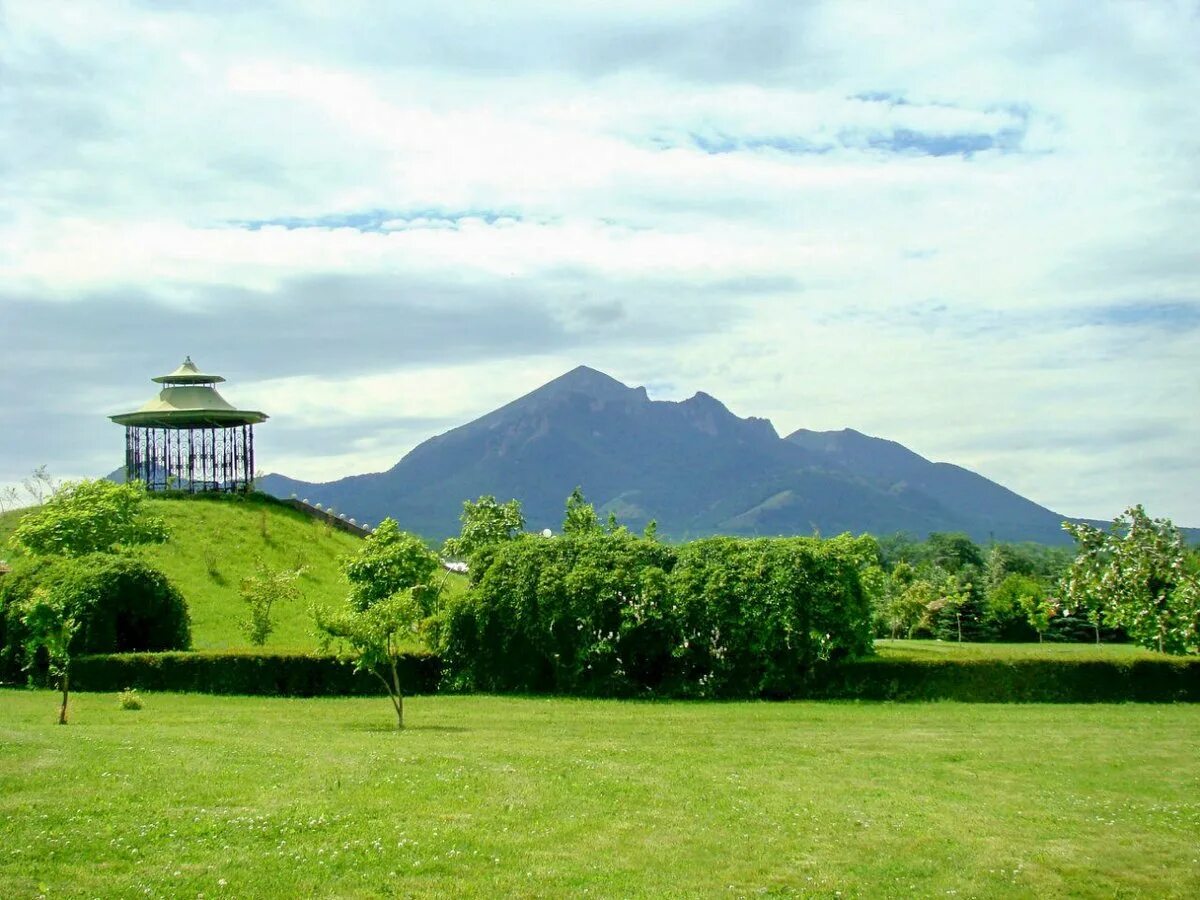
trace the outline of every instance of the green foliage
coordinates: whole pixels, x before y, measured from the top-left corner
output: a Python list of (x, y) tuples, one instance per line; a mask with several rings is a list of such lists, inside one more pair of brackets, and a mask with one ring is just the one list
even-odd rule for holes
[(43, 558), (26, 560), (0, 583), (0, 619), (3, 623), (3, 647), (0, 651), (0, 677), (12, 677), (16, 668), (28, 668), (34, 661), (25, 649), (29, 639), (29, 627), (23, 611), (39, 591), (52, 598), (76, 624), (69, 649), (72, 654), (187, 649), (190, 645), (190, 624), (185, 601), (164, 574), (137, 557), (109, 554), (93, 554), (77, 558)]
[(684, 683), (698, 685), (702, 694), (714, 696), (785, 696), (794, 694), (808, 672), (818, 663), (871, 652), (871, 610), (858, 573), (862, 548), (851, 539), (827, 541), (811, 538), (752, 539), (708, 538), (683, 546), (671, 577), (672, 601), (679, 610), (684, 641), (681, 657)]
[(939, 596), (928, 608), (928, 619), (930, 630), (937, 639), (959, 642), (995, 640), (996, 636), (994, 624), (990, 618), (985, 603), (971, 582), (965, 582), (959, 577), (947, 575), (942, 580), (938, 590)]
[(441, 651), (454, 687), (488, 690), (548, 690), (588, 694), (626, 694), (657, 685), (668, 676), (673, 639), (665, 586), (665, 571), (673, 565), (674, 553), (663, 545), (620, 531), (609, 536), (595, 531), (550, 538), (526, 535), (500, 547), (476, 586), (449, 607), (441, 635)]
[(446, 556), (461, 559), (470, 559), (479, 551), (513, 539), (524, 530), (525, 524), (520, 502), (514, 499), (502, 504), (497, 502), (494, 496), (484, 495), (473, 501), (465, 501), (460, 519), (462, 526), (460, 535), (445, 542), (443, 552)]
[(938, 600), (940, 595), (934, 585), (927, 581), (915, 578), (910, 567), (903, 563), (904, 570), (899, 565), (893, 574), (892, 585), (884, 608), (883, 621), (891, 637), (911, 637), (924, 627), (928, 629), (928, 616), (931, 606)]
[(401, 531), (395, 520), (386, 517), (354, 553), (343, 560), (342, 571), (351, 584), (350, 603), (355, 610), (361, 612), (401, 591), (413, 588), (427, 589), (432, 584), (433, 576), (441, 567), (438, 558), (417, 536)]
[(1013, 573), (1008, 575), (988, 593), (987, 605), (990, 618), (1002, 627), (1008, 626), (1015, 620), (1019, 620), (1033, 629), (1041, 637), (1049, 630), (1051, 618), (1057, 609), (1057, 603), (1037, 580), (1027, 575)]
[(128, 711), (136, 711), (144, 708), (144, 703), (142, 697), (138, 692), (136, 688), (127, 687), (120, 692), (118, 699), (118, 705), (120, 709)]
[(1136, 643), (1162, 652), (1200, 654), (1200, 579), (1189, 567), (1188, 555), (1178, 529), (1167, 519), (1150, 519), (1139, 504), (1115, 519), (1107, 532), (1085, 524), (1064, 523), (1064, 528), (1078, 541), (1078, 555), (1063, 580), (1064, 605), (1070, 610), (1082, 609), (1098, 630), (1103, 622), (1120, 625)]
[(548, 691), (595, 695), (658, 694), (720, 696), (780, 696), (794, 694), (815, 662), (870, 651), (870, 607), (858, 573), (871, 545), (851, 540), (712, 538), (673, 548), (619, 529), (609, 534), (592, 528), (549, 540), (529, 535), (502, 546), (475, 587), (449, 607), (441, 633), (441, 648), (451, 686), (470, 689)]
[(385, 686), (397, 716), (397, 728), (403, 728), (403, 695), (397, 662), (405, 642), (417, 636), (419, 626), (433, 614), (439, 588), (431, 583), (433, 574), (441, 567), (437, 558), (416, 536), (401, 531), (395, 521), (388, 517), (363, 543), (357, 553), (345, 560), (343, 570), (351, 584), (347, 607), (339, 611), (313, 610), (322, 650), (335, 645), (346, 659), (353, 661), (355, 670), (372, 674)]
[(162, 519), (144, 509), (145, 487), (137, 482), (119, 485), (105, 480), (84, 480), (64, 484), (41, 506), (24, 515), (10, 539), (13, 546), (33, 555), (79, 556), (99, 552), (113, 552), (116, 548), (163, 542), (167, 539), (167, 530)]
[(240, 586), (240, 596), (249, 608), (248, 618), (242, 621), (242, 628), (249, 641), (256, 646), (263, 646), (274, 629), (271, 610), (277, 605), (298, 601), (302, 597), (297, 582), (304, 569), (287, 569), (273, 570), (260, 559), (256, 565), (256, 572), (244, 578)]
[(586, 500), (580, 487), (576, 487), (566, 501), (566, 510), (562, 530), (563, 534), (572, 536), (596, 533), (602, 530), (598, 516), (593, 505)]
[(32, 669), (40, 651), (45, 654), (49, 675), (57, 682), (62, 695), (58, 724), (67, 724), (71, 652), (70, 648), (80, 624), (62, 593), (39, 585), (17, 607), (17, 613), (24, 630), (24, 647), (27, 670)]
[(958, 533), (933, 532), (929, 536), (927, 543), (930, 563), (952, 574), (956, 574), (969, 567), (978, 568), (983, 567), (983, 558), (980, 549), (966, 534)]

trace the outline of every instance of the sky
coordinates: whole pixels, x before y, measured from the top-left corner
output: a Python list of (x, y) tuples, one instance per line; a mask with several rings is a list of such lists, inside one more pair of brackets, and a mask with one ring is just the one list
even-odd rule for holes
[(106, 417), (139, 405), (186, 355), (230, 380), (221, 390), (232, 403), (271, 414), (257, 435), (263, 468), (314, 481), (386, 468), (422, 440), (476, 417), (583, 363), (666, 400), (709, 392), (739, 415), (769, 417), (779, 432), (853, 428), (975, 470), (1062, 514), (1110, 519), (1135, 502), (1182, 525), (1200, 526), (1200, 6), (1195, 2), (659, 2), (217, 2), (0, 2), (0, 485), (17, 483), (39, 464), (61, 479), (102, 475), (122, 465), (123, 435)]

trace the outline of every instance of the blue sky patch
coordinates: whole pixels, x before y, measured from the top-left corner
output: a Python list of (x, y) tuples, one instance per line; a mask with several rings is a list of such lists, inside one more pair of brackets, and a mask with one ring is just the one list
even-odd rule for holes
[(229, 223), (235, 226), (254, 231), (271, 227), (280, 227), (288, 230), (310, 228), (336, 229), (349, 228), (364, 232), (380, 232), (392, 230), (384, 226), (392, 222), (408, 222), (426, 220), (453, 224), (465, 219), (476, 219), (492, 224), (501, 219), (521, 220), (521, 216), (515, 212), (494, 210), (449, 210), (429, 208), (414, 210), (383, 210), (379, 209), (350, 213), (340, 213), (309, 217), (280, 217), (260, 219), (239, 220)]

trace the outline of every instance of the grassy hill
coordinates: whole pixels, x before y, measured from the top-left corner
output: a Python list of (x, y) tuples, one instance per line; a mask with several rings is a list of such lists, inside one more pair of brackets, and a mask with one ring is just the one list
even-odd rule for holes
[[(305, 567), (299, 582), (302, 602), (274, 610), (276, 629), (264, 649), (271, 651), (313, 651), (317, 646), (309, 610), (311, 604), (332, 605), (344, 600), (348, 585), (339, 570), (339, 560), (356, 549), (361, 539), (330, 527), (268, 497), (256, 495), (151, 499), (151, 509), (166, 520), (171, 538), (163, 545), (140, 548), (137, 553), (165, 572), (186, 598), (191, 616), (194, 649), (201, 650), (251, 649), (238, 624), (246, 615), (237, 589), (242, 578), (254, 572), (258, 559), (273, 569)], [(0, 547), (4, 547), (22, 513), (0, 515)], [(465, 590), (465, 579), (451, 574), (446, 588), (453, 591)], [(12, 559), (14, 554), (6, 548), (0, 555)]]

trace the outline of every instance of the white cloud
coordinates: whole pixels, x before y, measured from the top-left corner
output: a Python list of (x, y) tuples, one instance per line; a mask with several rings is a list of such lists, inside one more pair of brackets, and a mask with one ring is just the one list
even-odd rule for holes
[[(1194, 319), (1104, 318), (1103, 309), (1200, 303), (1192, 224), (1200, 212), (1199, 21), (1186, 6), (1115, 4), (778, 5), (774, 4), (336, 4), (171, 11), (139, 4), (6, 4), (0, 38), (0, 106), (9, 130), (0, 144), (0, 296), (75, 305), (128, 294), (198, 317), (230, 290), (289, 315), (279, 293), (308, 278), (378, 278), (444, 286), (529, 285), (558, 298), (555, 318), (581, 339), (576, 358), (555, 347), (526, 362), (461, 360), (449, 346), (441, 363), (397, 361), (354, 376), (323, 371), (318, 352), (307, 375), (252, 385), (278, 418), (298, 426), (330, 419), (374, 436), (342, 445), (271, 444), (275, 467), (313, 478), (384, 466), (422, 436), (419, 423), (480, 413), (580, 361), (631, 381), (710, 391), (743, 414), (772, 415), (780, 429), (853, 426), (972, 467), (1068, 514), (1108, 515), (1138, 499), (1189, 524), (1200, 524), (1197, 467), (1143, 466), (1142, 459), (1185, 459), (1199, 436), (1181, 398), (1195, 392)], [(646, 333), (591, 345), (581, 304), (607, 304)], [(716, 303), (731, 324), (695, 329), (661, 353), (663, 330), (717, 316)], [(0, 391), (0, 416), (17, 415), (17, 401)], [(1113, 422), (1144, 423), (1143, 432), (1113, 432)], [(378, 298), (380, 320), (396, 313)]]

